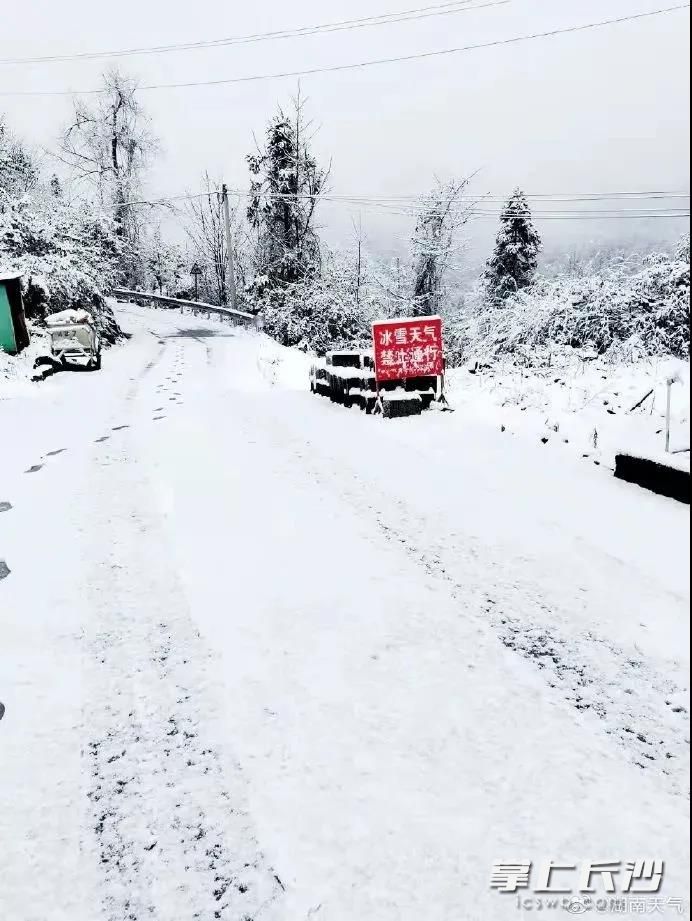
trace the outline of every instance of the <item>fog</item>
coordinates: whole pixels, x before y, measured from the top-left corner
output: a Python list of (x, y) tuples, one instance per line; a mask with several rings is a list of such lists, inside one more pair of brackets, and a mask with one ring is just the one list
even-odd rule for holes
[[(598, 29), (419, 60), (302, 77), (300, 82), (315, 128), (314, 149), (322, 162), (332, 161), (331, 190), (337, 195), (396, 196), (423, 193), (435, 180), (478, 172), (471, 190), (503, 197), (518, 185), (531, 194), (689, 189), (689, 82), (679, 79), (689, 60), (689, 10), (684, 10)], [(0, 65), (2, 93), (94, 89), (104, 68), (117, 66), (147, 84), (210, 80), (309, 69), (478, 44), (656, 9), (662, 3), (622, 0), (515, 0), (504, 4), (399, 23), (282, 40), (98, 60)], [(0, 59), (144, 47), (265, 32), (374, 15), (413, 7), (399, 0), (352, 0), (240, 3), (200, 0), (194, 4), (122, 1), (115, 7), (70, 0), (55, 4), (29, 0), (2, 21)], [(236, 188), (248, 188), (247, 156), (278, 104), (288, 104), (299, 82), (293, 77), (246, 83), (143, 91), (140, 96), (162, 145), (147, 180), (149, 194), (172, 195), (197, 188), (204, 169)], [(688, 223), (679, 219), (537, 221), (550, 254), (598, 243), (607, 245), (663, 242), (679, 236)], [(332, 243), (349, 244), (355, 222), (361, 222), (368, 246), (381, 252), (403, 253), (412, 223), (406, 215), (384, 215), (381, 208), (325, 203), (318, 213), (325, 237)], [(3, 96), (0, 103), (11, 128), (34, 145), (50, 152), (71, 111), (70, 96)], [(469, 263), (482, 259), (495, 228), (492, 218), (469, 227)]]

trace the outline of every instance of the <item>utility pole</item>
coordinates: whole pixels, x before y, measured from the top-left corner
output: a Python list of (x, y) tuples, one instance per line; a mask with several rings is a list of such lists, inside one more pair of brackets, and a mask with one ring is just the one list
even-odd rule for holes
[(230, 305), (232, 309), (237, 310), (237, 295), (235, 279), (234, 267), (233, 246), (232, 241), (228, 192), (226, 184), (224, 182), (221, 192), (224, 214), (227, 255), (227, 274), (228, 278), (227, 282), (230, 299)]

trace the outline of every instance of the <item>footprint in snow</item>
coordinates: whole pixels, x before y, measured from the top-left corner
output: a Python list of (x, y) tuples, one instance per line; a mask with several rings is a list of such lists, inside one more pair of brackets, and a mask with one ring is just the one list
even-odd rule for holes
[(114, 426), (111, 431), (120, 431), (129, 428), (129, 425), (125, 424), (121, 424), (123, 425)]
[(160, 415), (158, 416), (153, 417), (153, 421), (157, 421), (165, 419), (165, 416)]
[(68, 449), (62, 448), (58, 449), (47, 452), (45, 456), (48, 457), (53, 457), (65, 452)]
[(104, 442), (108, 440), (110, 436), (106, 435), (100, 437), (95, 440), (95, 443), (100, 443)]
[(12, 504), (8, 501), (0, 501), (0, 513), (5, 512), (6, 512), (12, 509)]
[(4, 579), (9, 575), (11, 571), (8, 566), (4, 560), (0, 560), (0, 580)]
[(24, 472), (26, 473), (33, 473), (37, 472), (43, 468), (43, 464), (37, 464), (33, 465)]

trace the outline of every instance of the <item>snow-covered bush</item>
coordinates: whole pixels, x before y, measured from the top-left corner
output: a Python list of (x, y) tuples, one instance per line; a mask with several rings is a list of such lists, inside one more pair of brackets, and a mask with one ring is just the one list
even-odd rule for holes
[(42, 319), (48, 314), (72, 307), (86, 308), (94, 315), (98, 328), (106, 341), (113, 341), (121, 333), (104, 296), (117, 281), (126, 249), (112, 220), (86, 201), (68, 201), (56, 177), (44, 183), (31, 152), (11, 136), (0, 120), (0, 271), (19, 271), (23, 274), (26, 312), (30, 319)]
[(86, 308), (94, 315), (98, 328), (107, 341), (113, 341), (120, 333), (112, 312), (104, 298), (117, 281), (121, 247), (111, 221), (85, 204), (75, 207), (45, 193), (13, 199), (0, 189), (0, 263), (4, 270), (15, 270), (23, 273), (26, 312), (30, 319), (42, 319), (48, 314), (69, 308)]
[(473, 356), (482, 360), (507, 355), (522, 363), (532, 365), (548, 363), (563, 349), (590, 349), (596, 354), (623, 360), (656, 355), (687, 357), (689, 352), (690, 284), (689, 243), (682, 242), (673, 256), (658, 254), (647, 256), (636, 273), (624, 268), (619, 263), (596, 275), (537, 280), (532, 287), (505, 300), (501, 306), (487, 300), (479, 293), (469, 301), (469, 309), (451, 337), (462, 344), (455, 355), (457, 361)]
[(332, 349), (366, 344), (369, 340), (373, 305), (367, 289), (353, 260), (346, 257), (329, 254), (325, 257), (321, 273), (313, 278), (279, 288), (269, 285), (262, 286), (262, 278), (257, 278), (248, 295), (247, 306), (261, 313), (264, 330), (282, 344), (321, 352)]

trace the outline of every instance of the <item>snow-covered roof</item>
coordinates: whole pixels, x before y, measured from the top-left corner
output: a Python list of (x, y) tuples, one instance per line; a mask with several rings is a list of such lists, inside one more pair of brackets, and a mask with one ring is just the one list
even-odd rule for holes
[(0, 283), (7, 281), (20, 280), (23, 276), (21, 272), (0, 272)]

